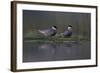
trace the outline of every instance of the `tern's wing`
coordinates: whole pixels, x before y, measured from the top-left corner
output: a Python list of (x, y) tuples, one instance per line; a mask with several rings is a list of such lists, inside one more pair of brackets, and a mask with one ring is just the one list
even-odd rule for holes
[(48, 36), (50, 31), (51, 30), (45, 29), (47, 30), (38, 30), (39, 32), (46, 36)]
[(72, 34), (72, 31), (68, 31), (68, 30), (64, 32), (64, 36), (68, 36)]
[(68, 33), (67, 29), (66, 32), (65, 30), (63, 34), (65, 35), (69, 34)]

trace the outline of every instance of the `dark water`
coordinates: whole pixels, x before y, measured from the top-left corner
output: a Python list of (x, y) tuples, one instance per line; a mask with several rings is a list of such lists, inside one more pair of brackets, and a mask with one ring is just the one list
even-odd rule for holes
[(28, 41), (24, 41), (23, 48), (24, 46), (23, 51), (23, 62), (33, 62), (48, 61), (54, 61), (69, 60), (77, 60), (86, 59), (90, 59), (91, 57), (91, 53), (90, 50), (91, 52), (90, 43), (89, 41), (84, 41), (80, 42), (76, 41), (68, 42), (58, 43), (48, 42), (42, 43), (44, 42), (38, 42)]

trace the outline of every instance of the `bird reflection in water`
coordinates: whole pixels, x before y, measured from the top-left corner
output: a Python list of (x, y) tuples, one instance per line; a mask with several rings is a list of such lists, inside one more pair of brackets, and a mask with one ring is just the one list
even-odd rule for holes
[[(48, 60), (52, 60), (50, 61), (55, 60), (62, 60), (67, 58), (67, 56), (65, 55), (71, 54), (71, 49), (70, 48), (72, 47), (72, 43), (43, 43), (45, 44), (40, 44), (42, 45), (38, 46), (38, 53), (41, 57), (47, 59)], [(40, 54), (41, 54), (42, 55), (40, 55)]]
[[(66, 41), (68, 42), (55, 42), (57, 43), (53, 42), (39, 42), (41, 43), (37, 42), (39, 43), (35, 42), (29, 42), (31, 43), (27, 42), (25, 43), (28, 44), (24, 47), (23, 58), (23, 62), (34, 62), (49, 61), (55, 61), (70, 60), (85, 59), (90, 58), (90, 54), (89, 49), (86, 49), (90, 47), (86, 45), (90, 43), (86, 42), (88, 43), (77, 43), (77, 41), (74, 42), (70, 41), (72, 42), (68, 41), (70, 42)], [(85, 46), (86, 48), (83, 47)]]
[(52, 58), (56, 51), (56, 45), (51, 43), (45, 43), (43, 44), (42, 44), (38, 46), (39, 52), (37, 53), (41, 53), (41, 56), (50, 58), (51, 57)]

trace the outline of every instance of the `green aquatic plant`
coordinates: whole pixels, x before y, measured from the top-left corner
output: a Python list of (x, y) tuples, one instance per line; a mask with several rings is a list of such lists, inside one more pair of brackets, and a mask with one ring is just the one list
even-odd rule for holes
[(53, 42), (58, 42), (71, 41), (81, 41), (86, 40), (84, 41), (88, 40), (86, 41), (90, 40), (86, 37), (81, 35), (73, 35), (70, 37), (64, 37), (58, 34), (55, 36), (50, 37), (46, 37), (41, 34), (37, 31), (33, 31), (26, 33), (23, 38), (25, 39), (23, 40), (31, 40), (41, 42), (47, 41), (46, 42), (48, 41), (49, 43), (50, 41)]

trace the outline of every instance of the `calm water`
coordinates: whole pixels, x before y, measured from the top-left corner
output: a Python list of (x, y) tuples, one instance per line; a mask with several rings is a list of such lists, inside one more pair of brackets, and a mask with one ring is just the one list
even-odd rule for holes
[(47, 61), (53, 61), (68, 60), (76, 60), (85, 59), (89, 59), (91, 58), (91, 54), (90, 50), (91, 52), (90, 46), (90, 42), (88, 41), (81, 42), (77, 41), (67, 42), (60, 43), (46, 42), (45, 43), (41, 42), (42, 43), (38, 42), (28, 41), (24, 41), (23, 48), (24, 46), (23, 51), (23, 62), (32, 62)]

